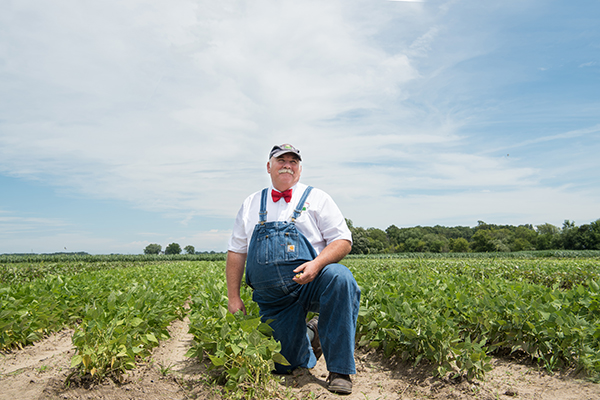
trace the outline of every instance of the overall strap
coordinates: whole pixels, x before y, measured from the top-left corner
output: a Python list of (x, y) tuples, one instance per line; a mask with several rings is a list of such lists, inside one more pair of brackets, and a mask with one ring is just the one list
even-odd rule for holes
[(268, 188), (264, 188), (261, 194), (261, 201), (259, 215), (259, 223), (264, 225), (266, 221), (266, 217), (267, 213), (266, 208), (268, 192)]
[(294, 223), (296, 219), (301, 215), (302, 209), (307, 198), (313, 188), (312, 186), (308, 186), (304, 192), (294, 211), (293, 215), (291, 219), (292, 223)]

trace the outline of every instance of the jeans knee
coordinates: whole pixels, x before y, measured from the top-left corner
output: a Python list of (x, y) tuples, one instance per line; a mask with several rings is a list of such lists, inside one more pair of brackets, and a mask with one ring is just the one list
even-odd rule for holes
[(331, 275), (331, 279), (335, 282), (336, 286), (340, 288), (347, 288), (348, 291), (356, 293), (360, 295), (360, 289), (352, 273), (348, 268), (343, 265), (339, 264), (331, 264), (326, 267), (327, 273)]

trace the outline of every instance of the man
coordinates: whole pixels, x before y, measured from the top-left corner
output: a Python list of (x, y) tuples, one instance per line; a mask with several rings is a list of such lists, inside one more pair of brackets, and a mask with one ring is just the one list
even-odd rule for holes
[[(228, 248), (226, 267), (229, 312), (246, 311), (240, 296), (240, 287), (245, 265), (247, 282), (253, 289), (253, 300), (258, 303), (263, 321), (274, 320), (269, 324), (274, 330), (274, 336), (282, 345), (281, 353), (291, 365), (287, 367), (276, 363), (276, 371), (284, 373), (298, 367), (313, 368), (320, 354), (319, 341), (330, 373), (328, 379), (330, 391), (345, 394), (352, 393), (351, 374), (355, 374), (354, 351), (355, 332), (360, 300), (360, 290), (352, 274), (345, 266), (338, 264), (351, 250), (352, 238), (342, 213), (329, 195), (322, 191), (299, 183), (302, 169), (300, 151), (291, 145), (285, 144), (272, 147), (266, 169), (271, 179), (271, 187), (255, 193), (246, 198), (238, 213)], [(319, 318), (310, 320), (307, 328), (306, 317), (308, 312), (319, 313)], [(314, 334), (311, 347), (311, 334)]]

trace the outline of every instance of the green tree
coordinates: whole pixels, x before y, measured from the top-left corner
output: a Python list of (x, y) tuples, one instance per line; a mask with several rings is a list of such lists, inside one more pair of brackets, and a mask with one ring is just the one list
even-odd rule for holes
[(176, 243), (170, 243), (165, 249), (165, 254), (169, 255), (174, 254), (180, 254), (182, 250), (181, 249), (180, 245)]
[(587, 229), (586, 248), (591, 249), (600, 250), (600, 219), (598, 219), (586, 226), (589, 228)]
[(538, 234), (535, 241), (535, 246), (537, 250), (561, 249), (563, 247), (560, 228), (548, 223), (546, 223), (541, 225), (537, 225), (536, 228)]
[(523, 251), (534, 250), (534, 246), (528, 241), (524, 239), (520, 238), (516, 238), (511, 244), (509, 249), (511, 250), (509, 251)]
[(478, 225), (475, 229), (475, 233), (472, 237), (471, 247), (474, 252), (506, 252), (510, 251), (509, 244), (513, 236), (513, 232), (516, 228), (512, 226), (505, 225), (503, 226), (488, 224), (482, 221), (478, 221)]
[(600, 220), (597, 220), (589, 224), (585, 224), (575, 228), (574, 223), (566, 223), (569, 221), (565, 221), (562, 234), (565, 249), (582, 250), (596, 250), (600, 249)]
[(426, 251), (438, 253), (447, 252), (449, 251), (449, 242), (447, 238), (440, 234), (428, 233), (421, 238), (426, 244), (425, 252)]
[(517, 227), (512, 234), (512, 236), (509, 240), (510, 244), (509, 245), (510, 251), (517, 251), (534, 250), (534, 245), (536, 242), (538, 233), (534, 230), (532, 226), (528, 225), (522, 225)]
[(400, 252), (422, 252), (427, 250), (425, 248), (427, 244), (422, 238), (428, 233), (430, 229), (420, 227), (420, 226), (409, 228), (399, 228), (394, 225), (392, 225), (386, 229), (387, 236), (389, 241), (390, 247), (396, 249)]
[(376, 228), (368, 228), (366, 231), (368, 239), (369, 247), (369, 254), (375, 254), (384, 253), (389, 246), (389, 242), (386, 234), (383, 230)]
[(159, 254), (162, 249), (162, 246), (158, 244), (148, 244), (144, 250), (144, 254)]
[(190, 245), (189, 245), (184, 248), (184, 250), (185, 250), (187, 254), (195, 254), (195, 250), (194, 246)]
[(486, 230), (479, 230), (474, 234), (472, 238), (473, 240), (471, 244), (471, 249), (475, 252), (492, 252), (496, 250), (496, 248), (493, 242), (494, 238), (493, 238), (490, 230), (484, 229)]
[(560, 228), (548, 223), (544, 223), (546, 224), (537, 225), (536, 228), (539, 236), (540, 235), (548, 234), (551, 235), (556, 235), (560, 234)]
[(404, 251), (407, 252), (424, 252), (426, 248), (427, 243), (424, 241), (420, 239), (416, 238), (408, 238), (404, 243)]
[(573, 250), (578, 249), (580, 245), (579, 240), (577, 233), (577, 228), (575, 225), (575, 223), (565, 219), (561, 232), (561, 240), (565, 249), (569, 250)]
[(386, 233), (380, 229), (376, 228), (371, 228), (365, 229), (361, 227), (355, 227), (350, 219), (345, 219), (348, 227), (351, 232), (353, 240), (353, 245), (350, 254), (374, 254), (383, 253), (386, 248), (389, 247)]
[(449, 244), (450, 252), (459, 253), (468, 252), (469, 250), (469, 243), (465, 238), (459, 237), (461, 238), (451, 239), (449, 240)]

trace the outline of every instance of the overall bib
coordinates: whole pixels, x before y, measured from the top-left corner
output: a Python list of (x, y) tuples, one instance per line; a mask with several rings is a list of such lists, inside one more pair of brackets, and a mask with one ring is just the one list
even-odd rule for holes
[(274, 330), (274, 338), (282, 343), (281, 353), (289, 362), (291, 366), (275, 365), (278, 372), (284, 373), (298, 367), (313, 368), (316, 362), (307, 333), (306, 318), (308, 312), (319, 312), (319, 332), (321, 345), (329, 371), (344, 374), (355, 374), (354, 351), (354, 344), (360, 297), (360, 290), (351, 272), (342, 264), (328, 264), (313, 281), (305, 285), (300, 285), (293, 281), (295, 268), (315, 258), (317, 254), (313, 247), (303, 234), (297, 229), (295, 221), (301, 214), (305, 201), (313, 187), (308, 186), (293, 213), (291, 221), (278, 221), (266, 222), (267, 189), (262, 190), (259, 223), (255, 226), (248, 249), (246, 268), (246, 281), (253, 289), (253, 300), (259, 305), (262, 321), (274, 320), (269, 324)]

